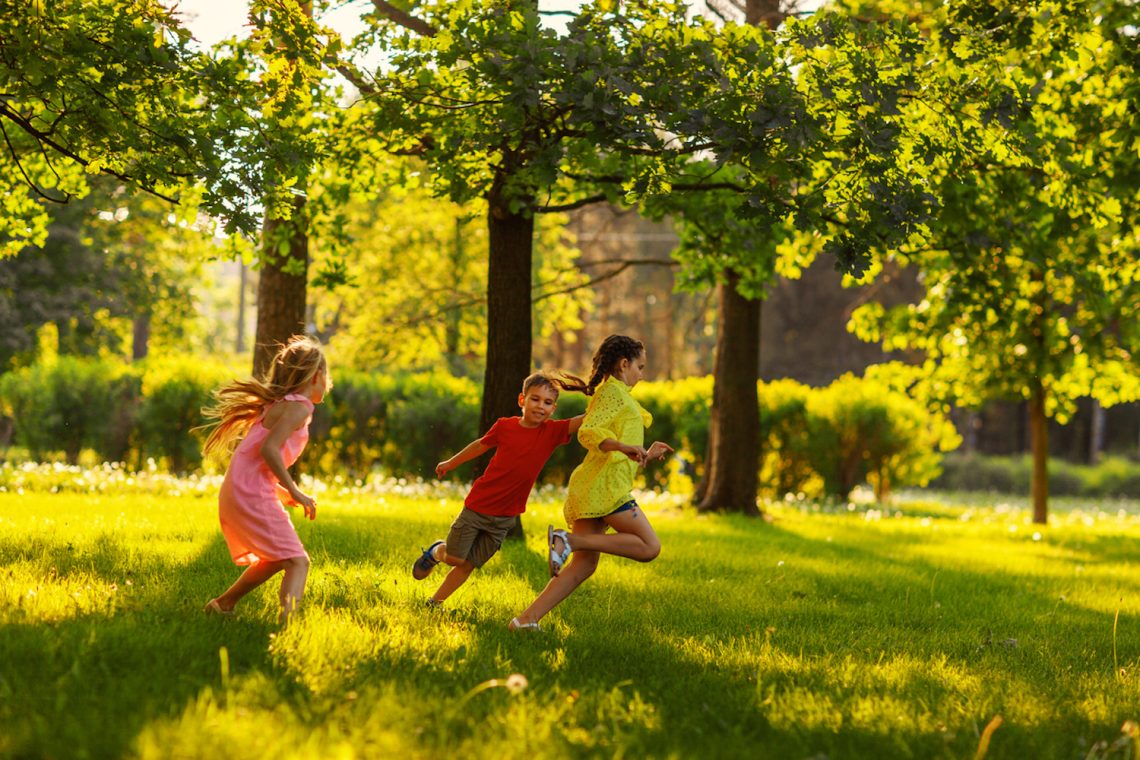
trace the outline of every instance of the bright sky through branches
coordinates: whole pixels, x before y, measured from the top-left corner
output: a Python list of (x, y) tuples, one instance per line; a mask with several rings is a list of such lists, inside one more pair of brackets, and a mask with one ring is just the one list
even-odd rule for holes
[[(247, 17), (248, 3), (243, 0), (182, 0), (175, 4), (177, 12), (198, 41), (207, 47), (233, 36), (244, 36), (247, 32)], [(365, 29), (360, 17), (372, 8), (370, 0), (348, 0), (334, 9), (320, 15), (318, 21), (335, 29), (346, 41)], [(576, 10), (582, 3), (578, 0), (542, 0), (539, 5), (542, 11)], [(561, 30), (569, 19), (565, 16), (547, 16), (545, 21), (553, 28)]]

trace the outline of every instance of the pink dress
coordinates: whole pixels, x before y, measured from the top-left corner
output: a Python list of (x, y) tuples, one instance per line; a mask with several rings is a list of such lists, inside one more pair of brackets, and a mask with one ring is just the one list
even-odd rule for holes
[[(240, 565), (250, 565), (262, 561), (278, 561), (307, 555), (287, 512), (277, 495), (277, 478), (268, 467), (259, 450), (269, 431), (263, 424), (264, 415), (255, 423), (235, 450), (226, 473), (219, 495), (219, 515), (222, 531), (234, 562)], [(282, 446), (281, 453), (286, 466), (292, 466), (308, 442), (313, 402), (302, 394), (287, 394), (283, 400), (302, 402), (307, 405), (310, 415), (305, 424), (292, 433)]]

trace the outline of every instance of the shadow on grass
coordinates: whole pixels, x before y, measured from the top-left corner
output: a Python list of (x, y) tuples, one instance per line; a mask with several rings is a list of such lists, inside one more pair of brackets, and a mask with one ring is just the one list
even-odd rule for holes
[[(222, 572), (233, 567), (219, 535), (189, 564), (170, 562), (151, 555), (142, 563), (130, 561), (131, 554), (105, 534), (79, 553), (65, 547), (44, 547), (33, 555), (61, 576), (79, 572), (121, 588), (113, 612), (79, 614), (54, 622), (10, 622), (0, 626), (3, 721), (13, 756), (76, 757), (118, 757), (127, 754), (134, 736), (152, 719), (177, 713), (204, 689), (220, 685), (220, 648), (227, 648), (231, 674), (267, 667), (266, 644), (271, 625), (254, 617), (230, 620), (207, 617), (199, 611), (205, 600), (191, 595), (203, 577), (216, 578), (218, 587), (226, 583)], [(7, 563), (12, 555), (10, 546), (0, 553)]]
[[(966, 757), (977, 747), (977, 732), (995, 712), (1018, 711), (1012, 700), (1037, 692), (1041, 705), (1038, 721), (1008, 721), (995, 738), (989, 758), (1083, 756), (1090, 742), (1115, 736), (1122, 699), (1109, 694), (1106, 721), (1092, 721), (1081, 707), (1081, 676), (1103, 667), (1109, 641), (1103, 615), (1063, 604), (1039, 577), (971, 571), (912, 557), (891, 559), (891, 539), (867, 532), (849, 541), (816, 541), (766, 523), (724, 519), (697, 535), (661, 520), (664, 555), (648, 567), (605, 556), (599, 573), (547, 618), (544, 634), (524, 637), (504, 630), (511, 611), (471, 579), (471, 599), (458, 614), (442, 619), (409, 606), (409, 592), (378, 581), (373, 588), (324, 581), (341, 562), (379, 578), (384, 567), (394, 564), (397, 583), (419, 548), (395, 544), (393, 537), (438, 532), (442, 520), (425, 520), (422, 527), (385, 515), (346, 515), (301, 528), (323, 605), (349, 614), (399, 617), (404, 633), (414, 637), (414, 625), (452, 627), (465, 643), (433, 660), (380, 640), (362, 651), (336, 688), (366, 694), (385, 683), (412, 702), (451, 704), (481, 682), (520, 671), (531, 680), (527, 694), (544, 712), (562, 717), (558, 750), (521, 741), (503, 754), (746, 757)], [(81, 551), (42, 542), (29, 554), (0, 545), (0, 566), (27, 555), (62, 574), (83, 572), (113, 584), (132, 576), (138, 585), (112, 614), (87, 613), (52, 623), (0, 625), (0, 713), (8, 744), (0, 747), (14, 756), (113, 757), (128, 755), (135, 737), (155, 719), (177, 719), (204, 691), (221, 688), (220, 647), (227, 648), (231, 678), (263, 674), (294, 711), (315, 726), (325, 718), (324, 703), (293, 671), (283, 670), (268, 644), (274, 626), (250, 599), (250, 612), (226, 620), (200, 615), (202, 585), (221, 591), (237, 575), (218, 534), (188, 564), (132, 554), (108, 533)], [(443, 753), (453, 741), (474, 740), (504, 703), (487, 699), (469, 701), (459, 714), (421, 715), (419, 727), (429, 753)], [(509, 542), (482, 572), (516, 575), (537, 593), (548, 581), (544, 559), (521, 542)], [(1117, 642), (1123, 652), (1140, 650), (1140, 639), (1128, 632)], [(903, 730), (890, 730), (895, 711), (912, 715)], [(1120, 556), (1109, 540), (1094, 557)], [(434, 576), (414, 592), (429, 594), (442, 576)], [(1080, 642), (1104, 642), (1094, 651), (1073, 651)], [(899, 673), (882, 671), (896, 661)]]

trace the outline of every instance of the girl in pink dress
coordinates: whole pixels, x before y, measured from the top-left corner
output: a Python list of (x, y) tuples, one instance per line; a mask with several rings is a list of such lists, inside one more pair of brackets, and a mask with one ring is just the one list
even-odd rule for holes
[(214, 393), (215, 405), (202, 411), (208, 418), (217, 419), (204, 447), (207, 456), (216, 451), (233, 451), (219, 495), (219, 515), (221, 528), (233, 561), (247, 568), (227, 591), (206, 603), (205, 612), (231, 615), (238, 601), (279, 572), (285, 571), (279, 594), (281, 609), (279, 621), (286, 624), (301, 602), (309, 568), (309, 558), (283, 505), (300, 505), (309, 519), (316, 519), (315, 499), (300, 490), (288, 471), (306, 445), (313, 406), (321, 402), (332, 385), (321, 346), (315, 339), (295, 335), (279, 350), (264, 378), (230, 382)]

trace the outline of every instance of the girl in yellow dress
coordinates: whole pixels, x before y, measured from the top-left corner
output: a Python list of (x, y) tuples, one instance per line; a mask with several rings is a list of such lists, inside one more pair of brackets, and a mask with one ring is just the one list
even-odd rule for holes
[(552, 580), (524, 612), (510, 621), (510, 630), (538, 630), (538, 621), (594, 573), (602, 552), (647, 563), (658, 556), (661, 542), (632, 495), (633, 478), (638, 468), (664, 458), (674, 450), (660, 440), (644, 448), (645, 432), (653, 417), (633, 399), (630, 391), (642, 377), (646, 363), (646, 350), (640, 341), (621, 335), (610, 335), (595, 352), (589, 383), (566, 390), (579, 390), (591, 396), (578, 436), (588, 455), (570, 476), (564, 515), (572, 532), (548, 528), (549, 560)]

